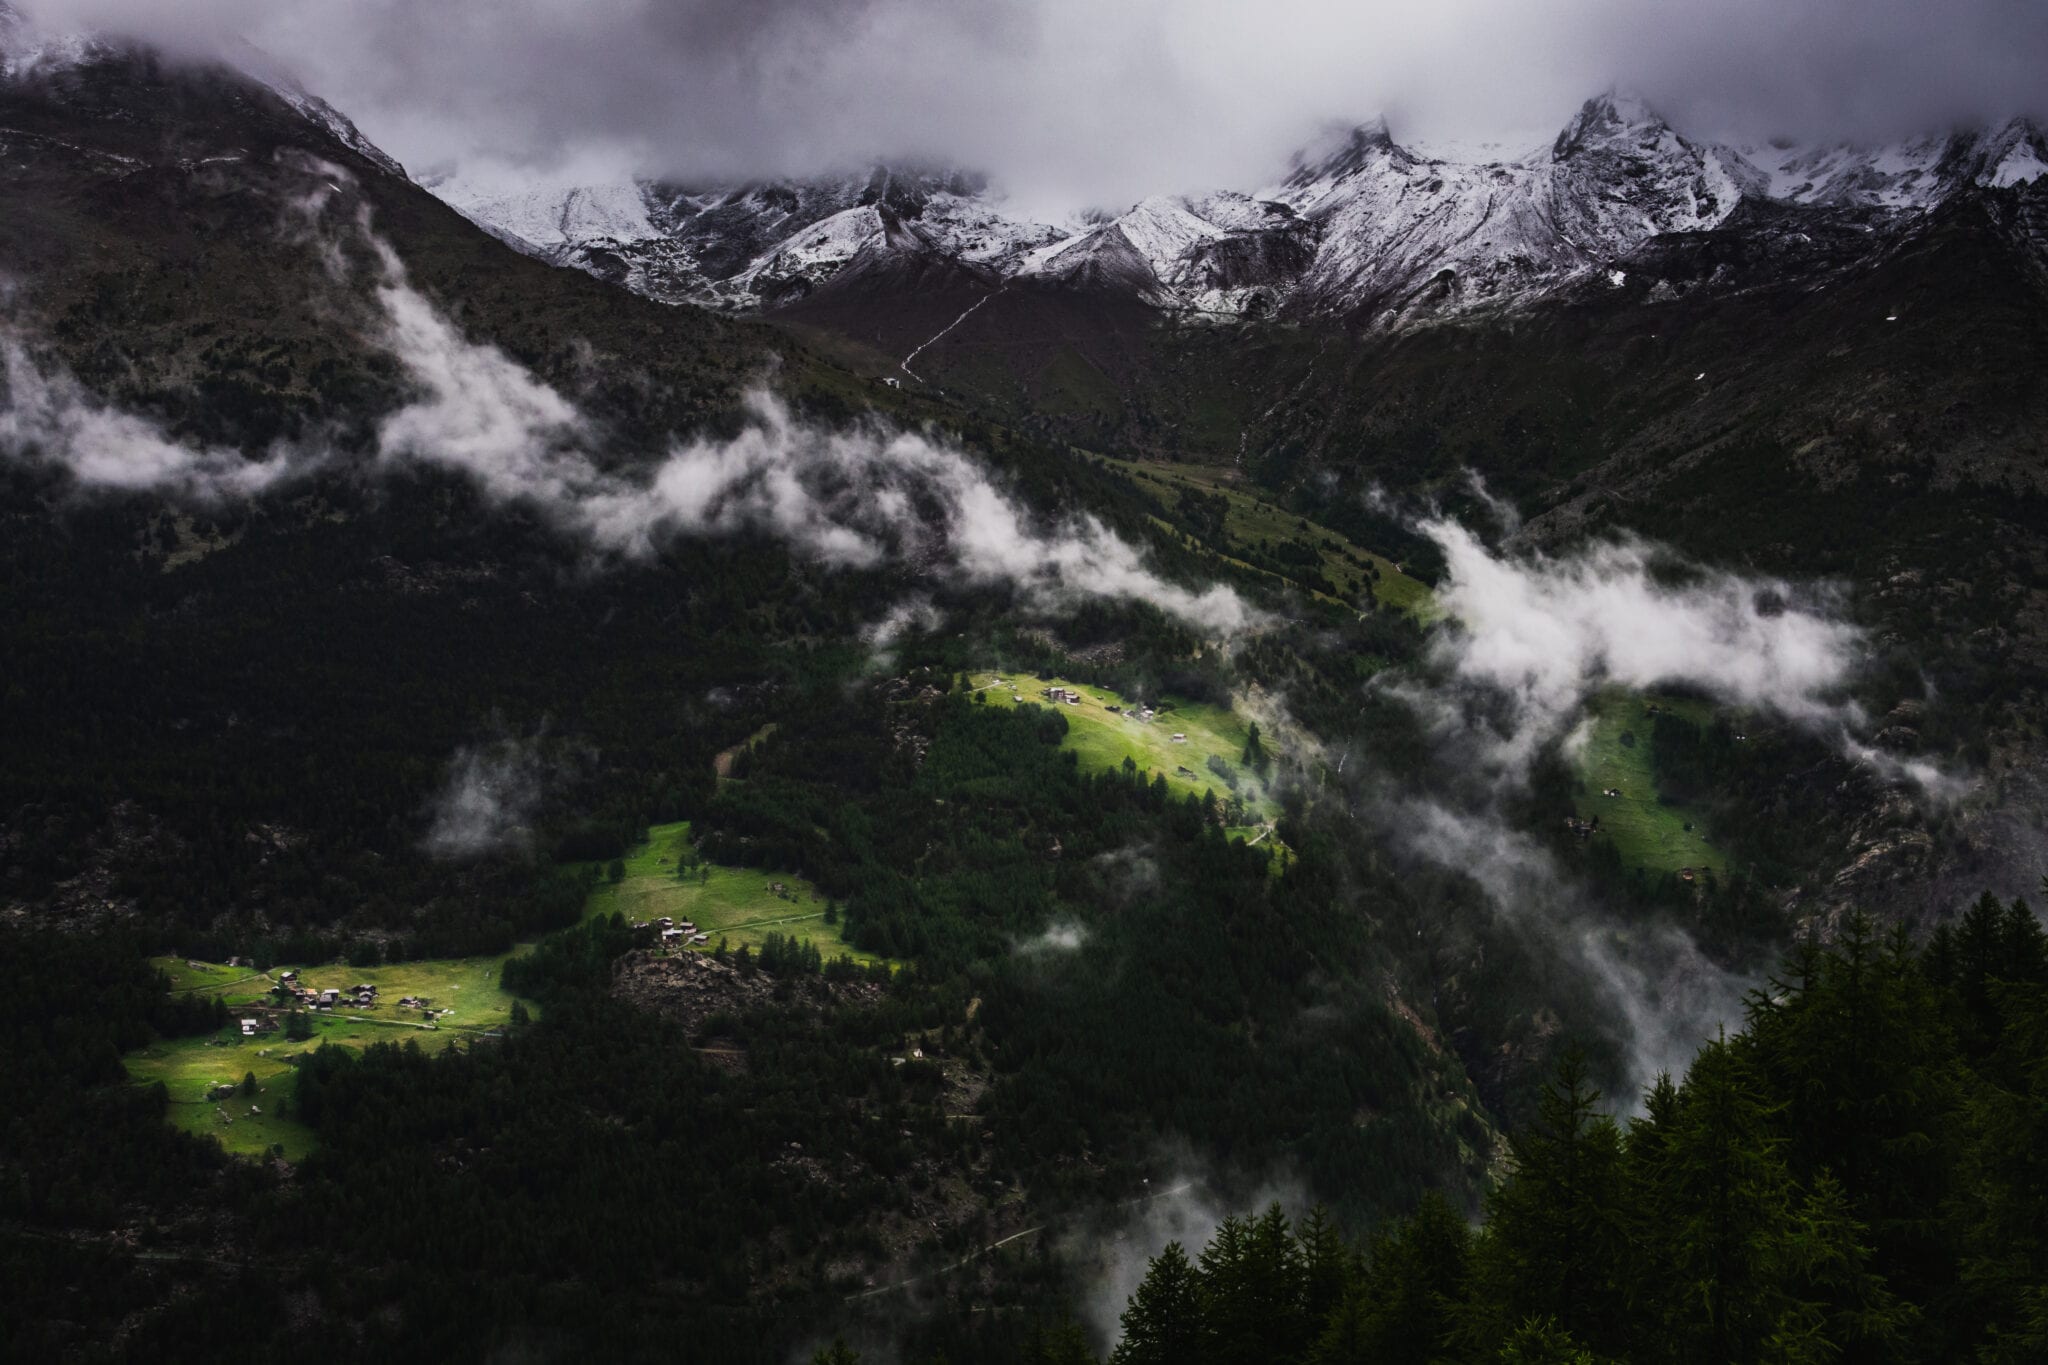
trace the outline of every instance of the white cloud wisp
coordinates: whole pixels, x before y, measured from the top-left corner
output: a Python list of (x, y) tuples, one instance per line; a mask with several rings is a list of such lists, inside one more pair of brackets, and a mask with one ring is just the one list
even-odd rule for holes
[[(416, 396), (381, 422), (377, 453), (385, 464), (414, 462), (461, 471), (495, 502), (531, 501), (600, 553), (644, 557), (669, 537), (755, 533), (776, 536), (801, 557), (830, 569), (900, 565), (920, 577), (970, 587), (1009, 587), (1040, 609), (1061, 610), (1090, 599), (1143, 600), (1208, 635), (1232, 635), (1256, 624), (1256, 612), (1228, 586), (1187, 589), (1149, 569), (1140, 551), (1086, 513), (1053, 525), (1032, 516), (972, 458), (936, 437), (870, 423), (832, 431), (800, 420), (783, 399), (762, 384), (745, 395), (746, 423), (736, 436), (678, 440), (649, 477), (603, 471), (592, 456), (602, 436), (575, 404), (495, 346), (471, 341), (412, 283), (389, 246), (371, 237), (382, 262), (374, 293), (382, 316), (375, 340), (401, 362)], [(252, 497), (323, 462), (317, 453), (280, 446), (262, 461), (173, 441), (150, 420), (103, 403), (68, 374), (38, 368), (20, 339), (0, 333), (0, 452), (62, 464), (86, 487), (150, 489), (209, 502)]]
[(504, 849), (523, 847), (529, 836), (529, 825), (541, 794), (541, 763), (532, 745), (508, 740), (483, 748), (460, 748), (451, 761), (446, 782), (430, 806), (430, 826), (423, 845), (432, 856), (445, 859), (465, 859)]
[[(1495, 555), (1459, 522), (1434, 516), (1418, 528), (1443, 550), (1447, 568), (1437, 599), (1457, 624), (1439, 636), (1434, 659), (1450, 676), (1476, 685), (1507, 703), (1508, 719), (1480, 755), (1497, 780), (1518, 781), (1543, 746), (1557, 740), (1572, 744), (1589, 698), (1608, 685), (1643, 691), (1677, 684), (1701, 690), (1727, 705), (1772, 713), (1827, 737), (1843, 755), (1939, 804), (1959, 797), (1970, 785), (1926, 758), (1898, 759), (1874, 749), (1858, 736), (1869, 720), (1846, 690), (1869, 649), (1864, 633), (1841, 615), (1841, 601), (1833, 591), (1685, 565), (1660, 575), (1671, 556), (1646, 541), (1630, 538), (1590, 546), (1563, 557)], [(1448, 725), (1455, 718), (1443, 697), (1410, 691), (1403, 694)]]
[(1438, 599), (1464, 629), (1444, 636), (1439, 655), (1462, 677), (1485, 683), (1514, 697), (1522, 713), (1546, 729), (1556, 729), (1594, 689), (1610, 683), (1641, 690), (1680, 682), (1703, 688), (1728, 704), (1766, 708), (1803, 722), (1835, 720), (1850, 714), (1837, 695), (1862, 652), (1861, 631), (1821, 609), (1789, 605), (1791, 587), (1723, 572), (1703, 573), (1679, 585), (1665, 585), (1653, 573), (1654, 547), (1636, 539), (1595, 546), (1569, 558), (1513, 560), (1492, 555), (1464, 526), (1439, 518), (1421, 529), (1444, 550), (1448, 571)]
[(105, 404), (62, 368), (38, 364), (22, 337), (0, 330), (0, 454), (63, 466), (83, 487), (124, 490), (162, 490), (199, 502), (213, 503), (251, 497), (318, 462), (317, 456), (280, 447), (261, 460), (250, 460), (233, 450), (177, 442), (146, 417)]
[(379, 296), (389, 322), (384, 342), (405, 367), (422, 395), (382, 423), (378, 442), (386, 460), (410, 459), (462, 470), (495, 500), (532, 500), (602, 551), (642, 557), (673, 535), (770, 534), (827, 568), (872, 568), (891, 561), (970, 586), (1009, 585), (1042, 606), (1058, 609), (1086, 599), (1142, 599), (1198, 629), (1223, 636), (1253, 625), (1255, 614), (1238, 594), (1220, 584), (1198, 591), (1168, 582), (1146, 567), (1138, 550), (1086, 514), (1043, 529), (970, 458), (940, 439), (872, 424), (830, 431), (804, 423), (765, 384), (748, 391), (745, 426), (735, 437), (680, 440), (646, 481), (606, 474), (590, 459), (591, 426), (574, 405), (496, 348), (470, 341), (408, 281), (389, 250)]

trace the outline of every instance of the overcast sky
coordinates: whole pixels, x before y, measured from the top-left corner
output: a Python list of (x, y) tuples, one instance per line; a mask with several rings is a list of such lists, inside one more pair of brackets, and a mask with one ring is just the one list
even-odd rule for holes
[(1614, 83), (1640, 91), (1685, 132), (1747, 139), (1772, 135), (1885, 137), (1968, 118), (2041, 111), (2048, 82), (2048, 0), (22, 0), (45, 23), (108, 24), (190, 44), (236, 33), (279, 58), (411, 169), (494, 160), (523, 168), (627, 168), (694, 177), (799, 173), (912, 154), (980, 167), (1028, 193), (1112, 204), (1155, 191), (1264, 183), (1319, 124), (1388, 114), (1397, 135), (1544, 137), (1586, 97)]

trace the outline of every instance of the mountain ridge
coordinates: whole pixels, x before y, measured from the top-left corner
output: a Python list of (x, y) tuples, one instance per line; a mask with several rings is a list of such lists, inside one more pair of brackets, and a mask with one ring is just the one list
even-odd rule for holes
[(956, 172), (900, 171), (881, 165), (853, 174), (682, 191), (653, 180), (625, 180), (489, 197), (451, 178), (427, 185), (475, 221), (533, 242), (545, 258), (597, 272), (650, 297), (737, 312), (772, 312), (826, 288), (868, 247), (889, 245), (877, 205), (892, 193), (898, 224), (915, 223), (921, 250), (948, 255), (975, 275), (1129, 298), (1185, 320), (1228, 321), (1275, 316), (1336, 317), (1386, 326), (1527, 306), (1555, 290), (1595, 277), (1651, 238), (1718, 227), (1744, 203), (1778, 204), (1814, 214), (1851, 214), (1874, 230), (1926, 211), (1965, 189), (2020, 186), (2048, 174), (2048, 138), (2031, 118), (1875, 147), (1759, 144), (1743, 148), (1686, 137), (1639, 96), (1611, 91), (1589, 99), (1548, 144), (1518, 158), (1460, 159), (1423, 152), (1398, 141), (1384, 118), (1351, 128), (1297, 153), (1284, 177), (1262, 188), (1147, 197), (1123, 211), (1052, 224), (1014, 215), (984, 180)]

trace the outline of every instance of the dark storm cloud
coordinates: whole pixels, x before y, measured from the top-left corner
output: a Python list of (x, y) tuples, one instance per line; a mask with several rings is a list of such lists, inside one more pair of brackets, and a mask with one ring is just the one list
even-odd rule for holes
[(1640, 90), (1683, 128), (1703, 135), (1883, 138), (1972, 118), (2040, 111), (2048, 59), (2048, 6), (2037, 0), (1563, 0), (1407, 0), (695, 0), (183, 0), (40, 0), (46, 20), (111, 22), (151, 34), (237, 33), (276, 55), (410, 166), (489, 156), (520, 165), (596, 164), (686, 175), (805, 172), (886, 156), (922, 155), (982, 166), (1013, 182), (1113, 201), (1160, 189), (1259, 182), (1318, 122), (1393, 112), (1396, 128), (1470, 136), (1507, 132), (1533, 140), (1555, 130), (1580, 100), (1615, 82)]

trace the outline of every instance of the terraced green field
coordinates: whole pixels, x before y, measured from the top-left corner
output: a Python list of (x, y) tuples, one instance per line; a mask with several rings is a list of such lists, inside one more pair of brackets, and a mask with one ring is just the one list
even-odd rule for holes
[(678, 868), (692, 857), (689, 821), (652, 827), (648, 840), (624, 857), (625, 878), (617, 884), (600, 882), (585, 905), (585, 917), (618, 913), (641, 924), (665, 915), (694, 922), (710, 939), (700, 950), (709, 952), (723, 937), (734, 950), (743, 945), (757, 949), (770, 932), (812, 943), (827, 960), (846, 954), (864, 965), (880, 960), (845, 943), (838, 926), (825, 922), (825, 902), (813, 886), (795, 874), (701, 864), (679, 876)]
[[(1369, 587), (1380, 604), (1411, 613), (1426, 621), (1439, 614), (1427, 585), (1402, 573), (1394, 562), (1312, 522), (1304, 529), (1302, 519), (1242, 489), (1226, 468), (1203, 465), (1131, 461), (1104, 457), (1107, 463), (1173, 503), (1183, 489), (1225, 496), (1229, 505), (1223, 528), (1228, 544), (1206, 544), (1202, 547), (1242, 565), (1238, 550), (1264, 542), (1304, 544), (1317, 550), (1322, 574), (1340, 589), (1346, 600), (1354, 600)], [(1371, 563), (1378, 575), (1370, 578), (1359, 566), (1359, 560)]]
[[(165, 1040), (123, 1058), (130, 1076), (140, 1085), (163, 1081), (170, 1099), (170, 1120), (182, 1129), (216, 1136), (228, 1151), (252, 1156), (280, 1146), (288, 1159), (300, 1158), (315, 1145), (311, 1131), (276, 1111), (290, 1092), (289, 1075), (294, 1057), (325, 1044), (362, 1048), (377, 1042), (412, 1042), (432, 1052), (496, 1029), (509, 1021), (513, 998), (497, 985), (504, 956), (488, 958), (429, 960), (379, 967), (326, 966), (300, 968), (302, 983), (310, 989), (345, 988), (362, 981), (379, 987), (379, 1003), (365, 1010), (346, 1008), (312, 1015), (313, 1037), (293, 1043), (281, 1031), (244, 1038), (235, 1022), (211, 1036)], [(170, 974), (174, 990), (220, 997), (233, 1010), (273, 1005), (273, 973), (159, 957), (151, 963)], [(247, 1073), (255, 1074), (260, 1091), (253, 1098), (237, 1094), (217, 1102), (206, 1099), (216, 1085), (240, 1082)], [(417, 1012), (397, 1007), (400, 996), (428, 996), (434, 1008), (451, 1010), (428, 1025)]]
[[(1711, 717), (1712, 707), (1697, 701), (1614, 693), (1597, 699), (1590, 717), (1591, 732), (1578, 762), (1583, 788), (1575, 808), (1581, 819), (1600, 818), (1601, 835), (1612, 841), (1625, 866), (1657, 874), (1685, 868), (1725, 870), (1725, 857), (1715, 850), (1696, 810), (1659, 804), (1651, 759), (1652, 705), (1701, 724)], [(1616, 798), (1603, 795), (1609, 788), (1620, 791)]]
[[(1046, 686), (1072, 687), (1086, 699), (1079, 705), (1057, 704), (1070, 726), (1062, 746), (1078, 753), (1083, 766), (1092, 769), (1120, 767), (1128, 756), (1142, 770), (1163, 775), (1174, 794), (1198, 796), (1212, 789), (1221, 801), (1230, 795), (1226, 782), (1208, 767), (1208, 759), (1219, 756), (1238, 781), (1250, 824), (1263, 824), (1277, 817), (1279, 809), (1264, 781), (1241, 765), (1249, 724), (1229, 708), (1162, 698), (1142, 699), (1147, 706), (1174, 705), (1148, 722), (1120, 712), (1136, 708), (1140, 701), (1104, 687), (1034, 674), (982, 672), (970, 675), (970, 683), (993, 704), (1011, 707), (1021, 704), (1055, 705), (1041, 695)], [(1262, 745), (1276, 763), (1283, 756), (1274, 736), (1262, 734)], [(1186, 735), (1183, 742), (1173, 740), (1175, 733)], [(1006, 686), (993, 686), (1000, 677)]]

